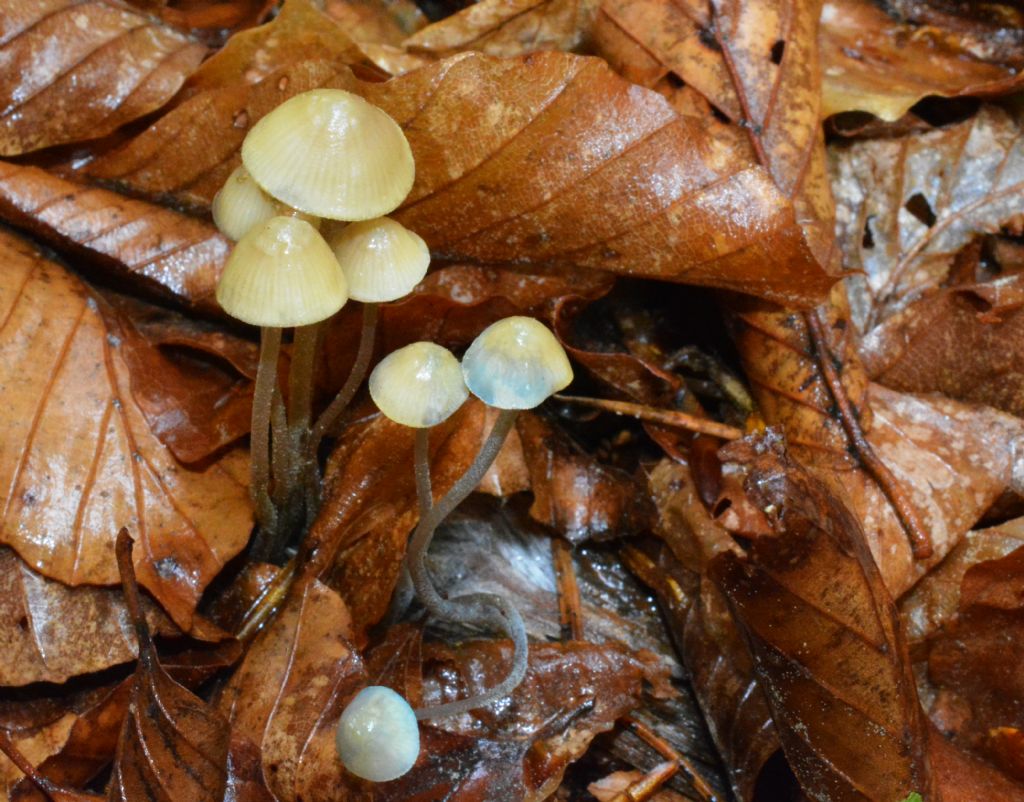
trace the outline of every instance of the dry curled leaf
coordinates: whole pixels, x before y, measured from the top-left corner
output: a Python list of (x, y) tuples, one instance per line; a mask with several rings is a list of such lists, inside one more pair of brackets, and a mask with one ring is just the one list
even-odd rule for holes
[(211, 225), (163, 207), (64, 179), (33, 166), (0, 162), (0, 218), (11, 224), (27, 229), (51, 245), (79, 256), (145, 293), (205, 311), (220, 311), (213, 296), (217, 280), (230, 249), (230, 243)]
[(0, 480), (5, 490), (0, 537), (37, 571), (71, 585), (109, 585), (117, 581), (112, 539), (120, 526), (130, 524), (138, 533), (137, 569), (143, 583), (182, 629), (190, 628), (194, 609), (205, 586), (247, 542), (252, 521), (247, 489), (224, 467), (235, 457), (228, 455), (194, 471), (179, 464), (154, 435), (131, 392), (131, 375), (117, 335), (106, 328), (95, 297), (75, 276), (9, 234), (0, 238), (4, 270), (0, 286), (0, 308), (4, 325), (0, 338), (0, 383), (10, 416), (6, 436), (0, 444)]
[(1020, 65), (977, 57), (972, 51), (970, 40), (962, 41), (962, 33), (953, 27), (946, 29), (932, 25), (914, 25), (895, 18), (870, 0), (826, 0), (822, 8), (819, 38), (823, 78), (822, 117), (846, 111), (867, 111), (890, 123), (897, 120), (925, 96), (997, 95), (1013, 91), (1024, 79), (1019, 70)]
[[(381, 84), (363, 83), (323, 65), (305, 64), (269, 77), (255, 86), (230, 87), (196, 95), (123, 147), (89, 164), (86, 172), (150, 194), (174, 193), (188, 201), (208, 203), (238, 160), (237, 152), (248, 126), (288, 96), (315, 85), (352, 89), (389, 113), (405, 129), (418, 167), (415, 186), (394, 217), (423, 236), (437, 259), (482, 263), (575, 266), (666, 280), (723, 287), (803, 305), (820, 298), (832, 281), (808, 250), (792, 208), (763, 169), (748, 161), (732, 142), (714, 138), (698, 120), (677, 115), (659, 95), (638, 89), (617, 77), (599, 60), (558, 53), (543, 53), (506, 61), (466, 54)], [(606, 198), (622, 198), (614, 216), (604, 212)], [(452, 211), (473, 208), (472, 216)]]
[(113, 0), (47, 0), (43, 2), (16, 0), (6, 4), (0, 24), (0, 155), (15, 155), (55, 145), (98, 138), (166, 104), (206, 54), (206, 48), (188, 37)]
[(810, 796), (835, 800), (896, 800), (913, 787), (931, 799), (932, 781), (927, 769), (926, 732), (906, 648), (895, 611), (856, 519), (825, 487), (780, 453), (781, 441), (770, 433), (766, 439), (729, 446), (733, 458), (750, 471), (744, 486), (757, 507), (767, 508), (775, 533), (754, 539), (745, 558), (725, 551), (711, 563), (710, 572), (726, 597), (748, 642), (757, 675), (763, 685), (790, 765)]
[(830, 155), (830, 170), (837, 203), (837, 232), (847, 269), (864, 272), (847, 280), (854, 322), (864, 334), (945, 280), (958, 252), (979, 233), (1018, 232), (1024, 192), (1024, 154), (1019, 123), (1010, 113), (994, 106), (985, 106), (967, 121), (931, 132), (833, 146)]
[(127, 711), (122, 726), (107, 797), (110, 802), (155, 802), (168, 799), (186, 799), (198, 802), (221, 802), (226, 783), (229, 728), (227, 721), (205, 702), (172, 679), (161, 665), (147, 625), (143, 617), (132, 562), (132, 541), (126, 529), (122, 529), (117, 540), (117, 561), (121, 571), (127, 605), (132, 617), (138, 639), (139, 660), (132, 683)]

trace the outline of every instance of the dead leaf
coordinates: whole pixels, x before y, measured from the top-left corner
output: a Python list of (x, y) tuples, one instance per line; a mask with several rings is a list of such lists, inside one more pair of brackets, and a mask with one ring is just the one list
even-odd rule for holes
[(763, 683), (789, 763), (810, 796), (835, 800), (898, 800), (911, 788), (930, 798), (933, 791), (927, 763), (926, 730), (896, 613), (856, 519), (826, 488), (781, 454), (781, 442), (769, 433), (766, 439), (729, 446), (729, 451), (750, 473), (745, 485), (755, 505), (768, 509), (775, 534), (754, 539), (745, 559), (726, 551), (712, 562), (710, 573), (724, 593), (750, 646), (758, 679)]
[(214, 297), (216, 284), (231, 247), (229, 242), (211, 225), (166, 208), (67, 180), (32, 166), (0, 162), (0, 216), (7, 222), (27, 229), (51, 245), (83, 257), (135, 288), (158, 299), (169, 300), (207, 312), (220, 312)]
[(921, 393), (938, 392), (952, 398), (989, 405), (1020, 416), (1024, 415), (1024, 275), (1011, 275), (988, 283), (939, 289), (912, 303), (877, 326), (862, 340), (861, 351), (866, 369), (875, 381), (898, 390)]
[(98, 138), (166, 104), (205, 55), (207, 48), (176, 31), (117, 3), (105, 0), (33, 2), (18, 0), (6, 8), (0, 36), (0, 63), (4, 64), (0, 92), (0, 155), (11, 156), (59, 144)]
[(231, 722), (232, 732), (253, 742), (261, 751), (262, 780), (276, 799), (287, 802), (335, 799), (345, 773), (335, 753), (334, 732), (344, 702), (366, 682), (362, 662), (349, 641), (352, 635), (351, 619), (342, 598), (316, 579), (293, 587), (293, 591), (273, 622), (254, 640), (243, 662), (219, 695), (218, 708)]
[(122, 574), (126, 600), (138, 637), (139, 660), (132, 685), (127, 713), (123, 723), (107, 797), (110, 802), (134, 802), (143, 800), (186, 799), (202, 802), (221, 802), (225, 788), (229, 732), (228, 723), (202, 700), (172, 679), (161, 665), (141, 611), (138, 588), (134, 575), (131, 539), (126, 529), (122, 529), (117, 541), (117, 561)]
[(1019, 70), (1020, 65), (977, 57), (961, 38), (959, 30), (929, 25), (913, 25), (893, 17), (870, 0), (826, 0), (822, 9), (819, 37), (823, 79), (822, 117), (846, 111), (866, 111), (890, 123), (897, 120), (925, 96), (990, 96), (1012, 92), (1024, 79)]
[[(416, 185), (395, 218), (425, 237), (436, 259), (482, 263), (576, 266), (682, 282), (725, 287), (803, 305), (821, 297), (831, 281), (808, 251), (789, 202), (782, 198), (763, 169), (746, 161), (733, 144), (714, 139), (696, 119), (677, 116), (659, 95), (640, 91), (613, 75), (601, 61), (558, 53), (544, 53), (503, 61), (468, 54), (381, 84), (360, 83), (323, 65), (307, 64), (270, 76), (255, 86), (234, 86), (200, 94), (175, 109), (127, 145), (92, 162), (85, 170), (94, 177), (117, 180), (136, 191), (151, 194), (171, 193), (191, 202), (208, 203), (237, 161), (237, 151), (248, 127), (287, 97), (316, 85), (334, 86), (359, 92), (404, 125), (418, 166)], [(612, 216), (604, 212), (605, 198), (625, 198)], [(474, 209), (474, 215), (453, 216), (451, 209)], [(479, 114), (482, 101), (490, 104), (490, 116)]]
[(1024, 195), (1024, 159), (1020, 145), (1021, 134), (1018, 121), (1005, 110), (986, 105), (971, 119), (939, 130), (900, 137), (833, 145), (830, 154), (830, 172), (837, 203), (837, 233), (847, 270), (864, 272), (847, 280), (855, 325), (864, 334), (946, 280), (957, 253), (980, 232), (994, 233), (1004, 229), (1016, 233), (1021, 225), (1020, 210)]
[(116, 335), (106, 328), (94, 297), (79, 280), (11, 235), (0, 236), (4, 272), (1, 284), (4, 329), (0, 341), (0, 382), (10, 414), (7, 435), (0, 445), (0, 476), (6, 489), (1, 538), (36, 570), (68, 584), (112, 585), (118, 579), (113, 558), (113, 536), (121, 525), (131, 524), (139, 533), (138, 571), (144, 584), (184, 630), (189, 629), (200, 593), (225, 563), (245, 546), (253, 522), (247, 490), (225, 467), (231, 455), (196, 471), (180, 466), (152, 432), (131, 393), (128, 366)]
[(286, 0), (275, 18), (267, 24), (241, 32), (231, 37), (225, 46), (199, 67), (185, 85), (188, 97), (203, 91), (236, 84), (240, 76), (246, 84), (256, 83), (278, 70), (299, 61), (319, 59), (337, 64), (356, 64), (366, 59), (345, 30), (311, 0)]
[(477, 51), (495, 56), (510, 57), (543, 50), (572, 50), (582, 44), (597, 8), (597, 0), (481, 0), (417, 32), (405, 40), (404, 47), (415, 53), (424, 53), (434, 57), (443, 57), (467, 50)]
[(816, 32), (821, 6), (820, 0), (787, 0), (783, 2), (724, 0), (605, 0), (601, 7), (596, 36), (600, 53), (631, 77), (653, 87), (668, 71), (702, 96), (737, 126), (732, 135), (746, 140), (757, 162), (766, 168), (782, 193), (792, 201), (810, 249), (825, 270), (835, 270), (836, 255), (832, 225), (834, 206), (827, 178), (824, 145), (819, 123), (820, 85)]

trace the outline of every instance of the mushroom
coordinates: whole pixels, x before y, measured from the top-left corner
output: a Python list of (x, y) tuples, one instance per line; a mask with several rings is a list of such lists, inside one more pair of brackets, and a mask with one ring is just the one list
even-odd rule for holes
[(307, 457), (314, 464), (321, 439), (333, 426), (350, 402), (366, 374), (372, 354), (379, 304), (403, 298), (423, 279), (429, 266), (430, 254), (426, 243), (416, 234), (388, 217), (380, 217), (371, 220), (354, 222), (329, 234), (328, 241), (347, 278), (350, 298), (363, 302), (363, 323), (357, 355), (347, 381), (335, 398), (316, 421), (310, 437)]
[[(261, 535), (254, 551), (264, 558), (274, 546), (278, 527), (278, 514), (269, 492), (270, 462), (270, 426), (282, 329), (288, 327), (309, 327), (335, 314), (348, 299), (346, 279), (331, 250), (315, 228), (306, 221), (294, 217), (276, 216), (252, 229), (238, 243), (229, 257), (217, 286), (216, 297), (222, 308), (231, 316), (261, 328), (260, 358), (254, 395), (251, 443), (252, 489)], [(293, 405), (309, 404), (308, 392), (305, 400), (292, 398)]]
[(495, 423), (470, 467), (438, 502), (433, 504), (428, 455), (428, 428), (451, 414), (458, 405), (440, 404), (444, 416), (428, 414), (430, 400), (454, 398), (454, 379), (448, 377), (454, 357), (431, 360), (402, 354), (404, 350), (416, 355), (432, 353), (423, 342), (396, 352), (379, 364), (370, 378), (371, 395), (384, 414), (409, 426), (419, 423), (414, 450), (416, 480), (421, 518), (410, 540), (406, 561), (416, 594), (426, 609), (439, 618), (505, 631), (514, 645), (512, 664), (505, 679), (481, 695), (415, 711), (418, 719), (437, 718), (460, 714), (513, 692), (526, 674), (528, 651), (526, 630), (518, 610), (504, 597), (480, 593), (445, 599), (435, 588), (424, 561), (436, 528), (477, 487), (507, 438), (519, 410), (533, 408), (572, 382), (572, 370), (565, 352), (549, 329), (530, 317), (510, 317), (492, 324), (479, 335), (467, 351), (460, 368), (467, 388), (487, 404), (500, 410)]
[(237, 242), (253, 227), (275, 216), (288, 215), (299, 217), (319, 229), (320, 219), (306, 215), (277, 201), (262, 191), (243, 166), (239, 166), (231, 174), (213, 200), (211, 209), (214, 222), (220, 231), (230, 239)]
[(336, 747), (341, 761), (353, 775), (375, 782), (386, 782), (402, 776), (412, 768), (419, 754), (420, 744), (417, 720), (409, 703), (399, 694), (386, 686), (368, 686), (359, 691), (346, 707), (341, 716), (336, 734)]

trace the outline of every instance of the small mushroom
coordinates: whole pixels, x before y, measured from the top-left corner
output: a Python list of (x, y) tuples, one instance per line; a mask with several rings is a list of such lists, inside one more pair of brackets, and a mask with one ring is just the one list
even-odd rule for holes
[[(222, 308), (231, 316), (261, 328), (260, 359), (254, 393), (251, 444), (252, 491), (261, 532), (253, 552), (264, 558), (274, 550), (278, 533), (278, 511), (270, 496), (270, 425), (276, 382), (277, 363), (283, 327), (298, 327), (301, 332), (336, 313), (348, 300), (345, 276), (326, 242), (309, 223), (294, 217), (277, 216), (250, 230), (233, 249), (218, 283), (216, 297)], [(286, 451), (297, 451), (291, 434), (287, 434), (280, 445)], [(308, 397), (304, 400), (292, 399), (295, 407), (309, 407)], [(298, 464), (294, 454), (285, 464)]]
[(415, 169), (411, 149), (400, 127), (385, 112), (356, 95), (339, 89), (316, 89), (298, 95), (284, 102), (256, 123), (243, 141), (242, 162), (257, 182), (270, 196), (303, 212), (325, 218), (350, 221), (364, 220), (387, 214), (400, 204), (412, 187)]
[[(506, 677), (484, 694), (415, 711), (418, 719), (440, 718), (463, 713), (511, 693), (525, 677), (528, 658), (528, 643), (525, 626), (517, 609), (505, 597), (477, 592), (447, 600), (436, 590), (424, 560), (437, 527), (477, 487), (498, 454), (515, 421), (518, 410), (535, 407), (572, 381), (572, 371), (566, 354), (550, 330), (532, 318), (510, 317), (489, 326), (470, 346), (461, 366), (467, 389), (501, 411), (472, 464), (437, 503), (433, 503), (428, 454), (428, 428), (417, 428), (414, 456), (421, 518), (410, 540), (406, 562), (415, 591), (422, 604), (433, 615), (451, 621), (504, 631), (514, 643), (512, 664)], [(420, 391), (407, 393), (420, 398), (416, 412), (408, 412), (400, 395), (402, 387), (409, 388), (420, 380), (424, 388), (447, 387), (449, 379), (439, 380), (450, 362), (438, 359), (421, 379), (414, 372), (424, 363), (401, 355), (400, 350), (391, 366), (384, 359), (371, 376), (371, 394), (376, 383), (382, 412), (398, 421), (426, 422), (434, 419)], [(428, 388), (440, 398), (447, 398), (444, 392)]]
[(450, 351), (432, 342), (417, 342), (395, 351), (379, 362), (370, 376), (369, 389), (371, 397), (383, 414), (396, 422), (409, 427), (423, 430), (441, 423), (457, 411), (469, 394), (464, 382), (459, 362)]
[(412, 708), (403, 697), (388, 687), (380, 686), (368, 686), (355, 695), (343, 711), (336, 734), (336, 745), (339, 756), (348, 771), (364, 779), (376, 782), (387, 782), (406, 774), (416, 762), (420, 748), (418, 724)]
[(270, 197), (255, 182), (243, 166), (239, 166), (231, 174), (214, 199), (211, 210), (214, 222), (220, 231), (230, 239), (237, 242), (250, 230), (257, 225), (268, 222), (272, 217), (284, 215), (297, 216), (319, 229), (320, 220), (292, 209)]

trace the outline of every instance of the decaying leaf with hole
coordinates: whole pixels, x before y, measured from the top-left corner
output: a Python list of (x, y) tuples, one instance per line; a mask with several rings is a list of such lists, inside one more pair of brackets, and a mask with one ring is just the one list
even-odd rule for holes
[[(622, 81), (599, 60), (558, 53), (543, 53), (506, 61), (466, 53), (384, 83), (362, 83), (323, 64), (307, 63), (268, 77), (258, 84), (226, 87), (194, 96), (122, 148), (101, 157), (84, 168), (92, 176), (121, 182), (136, 191), (151, 194), (172, 193), (189, 202), (208, 203), (238, 161), (237, 151), (249, 126), (287, 97), (316, 85), (354, 90), (389, 113), (406, 131), (418, 168), (414, 188), (394, 217), (424, 237), (436, 258), (465, 262), (594, 268), (648, 278), (722, 287), (800, 305), (819, 300), (832, 281), (809, 250), (791, 204), (776, 188), (767, 171), (748, 160), (732, 141), (714, 138), (698, 120), (676, 114), (662, 97)], [(605, 202), (610, 196), (622, 199), (614, 215), (607, 214)]]
[(55, 145), (98, 138), (165, 105), (207, 53), (205, 47), (189, 37), (119, 3), (106, 0), (33, 2), (29, 0), (17, 0), (6, 5), (0, 27), (0, 64), (4, 64), (0, 85), (0, 156), (16, 155)]
[(181, 466), (153, 433), (132, 394), (129, 368), (116, 334), (106, 327), (95, 296), (72, 274), (11, 235), (0, 236), (0, 248), (6, 268), (0, 281), (0, 384), (10, 417), (5, 437), (0, 443), (0, 486), (5, 487), (0, 538), (40, 573), (71, 585), (110, 585), (118, 579), (113, 557), (113, 537), (120, 526), (130, 524), (138, 533), (137, 569), (142, 582), (183, 630), (191, 626), (193, 611), (205, 586), (247, 542), (252, 520), (247, 488), (225, 466), (233, 454), (194, 470)]

